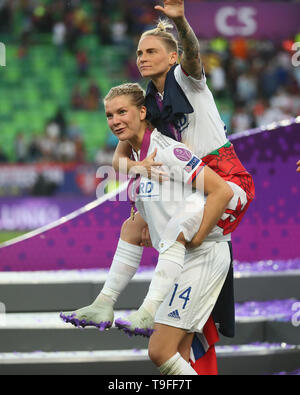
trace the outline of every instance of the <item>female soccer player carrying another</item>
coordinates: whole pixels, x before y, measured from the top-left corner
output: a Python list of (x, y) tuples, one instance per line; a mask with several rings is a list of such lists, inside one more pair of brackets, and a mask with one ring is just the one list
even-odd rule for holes
[[(157, 159), (164, 163), (163, 171), (169, 174), (170, 180), (162, 183), (143, 177), (138, 178), (133, 188), (136, 193), (136, 207), (148, 225), (152, 243), (159, 252), (159, 259), (146, 297), (140, 309), (127, 318), (129, 322), (116, 319), (116, 325), (127, 328), (132, 333), (146, 331), (151, 328), (155, 317), (154, 331), (150, 339), (149, 348), (149, 356), (163, 374), (196, 374), (194, 370), (179, 353), (181, 346), (191, 341), (194, 332), (201, 332), (215, 304), (224, 283), (230, 265), (230, 253), (227, 243), (218, 243), (214, 241), (204, 241), (200, 246), (189, 251), (184, 247), (198, 231), (205, 240), (221, 216), (233, 195), (232, 191), (226, 182), (208, 167), (183, 144), (161, 134), (156, 129), (152, 131), (147, 125), (143, 91), (137, 84), (125, 84), (111, 89), (104, 101), (108, 124), (113, 133), (122, 141), (127, 141), (131, 145), (133, 156), (138, 160), (157, 149)], [(171, 199), (164, 201), (169, 191), (174, 192), (175, 199), (181, 192), (182, 202), (177, 202)], [(218, 250), (218, 259), (214, 258)], [(198, 192), (193, 192), (192, 185)]]
[[(145, 32), (140, 39), (137, 50), (137, 64), (142, 76), (151, 80), (148, 86), (146, 97), (147, 116), (151, 123), (162, 133), (176, 141), (182, 141), (192, 152), (226, 181), (234, 193), (224, 213), (210, 233), (208, 239), (221, 245), (228, 249), (230, 242), (230, 233), (237, 227), (254, 196), (254, 188), (252, 178), (239, 161), (232, 145), (226, 138), (225, 126), (220, 117), (212, 95), (208, 88), (200, 57), (199, 43), (184, 15), (184, 2), (180, 0), (166, 0), (163, 7), (155, 7), (174, 21), (183, 49), (180, 65), (178, 63), (178, 43), (172, 34), (167, 31), (168, 25), (160, 21), (156, 29)], [(123, 224), (118, 247), (105, 284), (99, 296), (92, 305), (76, 311), (76, 323), (84, 319), (101, 326), (113, 318), (113, 306), (120, 294), (134, 275), (139, 265), (143, 249), (140, 245), (141, 237), (147, 224), (138, 212), (133, 222), (130, 218)], [(139, 165), (147, 169), (149, 176), (154, 167), (162, 165), (162, 161), (155, 160), (155, 152), (134, 162), (130, 159), (132, 148), (128, 141), (120, 141), (114, 157), (114, 168), (126, 173)], [(221, 320), (234, 323), (233, 292), (232, 285), (233, 279), (232, 258), (228, 258), (231, 263), (226, 282), (225, 304), (218, 309)], [(201, 227), (189, 246), (198, 247), (207, 236), (202, 233)], [(229, 326), (223, 329), (221, 324), (221, 332), (226, 336), (233, 336), (233, 329)], [(218, 260), (220, 254), (216, 252), (212, 260)], [(194, 163), (188, 167), (192, 173)]]

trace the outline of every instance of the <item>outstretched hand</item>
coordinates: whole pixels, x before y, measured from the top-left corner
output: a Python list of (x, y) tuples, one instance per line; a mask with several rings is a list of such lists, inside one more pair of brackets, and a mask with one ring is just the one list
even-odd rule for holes
[(160, 167), (164, 165), (163, 164), (162, 162), (157, 162), (154, 160), (156, 156), (157, 152), (157, 148), (155, 148), (154, 152), (149, 155), (142, 161), (138, 162), (139, 163), (135, 166), (131, 168), (130, 173), (132, 173), (135, 175), (140, 174), (141, 176), (161, 182), (165, 181), (169, 179), (168, 174), (160, 169)]
[(300, 159), (297, 163), (297, 167), (298, 166), (296, 170), (298, 172), (300, 172)]
[(163, 0), (164, 6), (158, 6), (158, 5), (154, 7), (157, 11), (161, 11), (165, 16), (173, 20), (175, 19), (184, 17), (184, 0)]

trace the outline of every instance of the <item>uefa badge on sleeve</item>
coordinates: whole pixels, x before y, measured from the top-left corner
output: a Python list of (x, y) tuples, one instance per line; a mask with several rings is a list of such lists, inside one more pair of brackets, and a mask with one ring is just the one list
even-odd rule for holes
[(192, 157), (192, 153), (188, 150), (184, 148), (178, 147), (176, 148), (174, 148), (173, 152), (176, 158), (180, 160), (181, 161), (189, 161)]

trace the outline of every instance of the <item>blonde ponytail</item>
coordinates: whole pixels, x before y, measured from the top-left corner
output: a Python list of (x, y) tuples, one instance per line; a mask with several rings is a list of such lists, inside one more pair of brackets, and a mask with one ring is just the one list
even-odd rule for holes
[(142, 34), (140, 39), (141, 41), (144, 37), (153, 36), (160, 38), (164, 43), (169, 52), (177, 52), (178, 54), (178, 43), (175, 37), (172, 33), (168, 32), (169, 29), (173, 30), (174, 26), (167, 20), (169, 19), (159, 19), (156, 27), (153, 29), (147, 31)]
[(157, 27), (153, 30), (159, 30), (161, 32), (167, 32), (168, 28), (169, 29), (173, 30), (174, 27), (173, 26), (167, 19), (159, 19), (157, 25)]

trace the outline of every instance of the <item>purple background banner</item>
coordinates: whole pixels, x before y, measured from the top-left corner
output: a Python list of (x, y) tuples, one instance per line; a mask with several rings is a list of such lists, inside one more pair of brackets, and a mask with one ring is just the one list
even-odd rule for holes
[(31, 230), (39, 228), (59, 219), (89, 203), (92, 199), (91, 198), (77, 197), (23, 197), (13, 197), (9, 198), (0, 198), (0, 231), (4, 230), (8, 231), (13, 230)]
[[(290, 125), (271, 130), (249, 132), (241, 136), (232, 135), (232, 140), (239, 156), (246, 169), (253, 175), (256, 189), (256, 196), (239, 227), (233, 234), (233, 246), (234, 258), (239, 261), (254, 262), (262, 260), (269, 260), (292, 259), (300, 257), (300, 174), (296, 172), (296, 163), (300, 158), (300, 123), (294, 123)], [(0, 247), (0, 270), (5, 271), (48, 270), (98, 268), (106, 268), (110, 266), (119, 237), (121, 224), (129, 217), (131, 203), (123, 201), (106, 201), (101, 204), (84, 210), (81, 214), (75, 215), (64, 223), (57, 223), (50, 228), (22, 241)], [(142, 265), (147, 266), (154, 266), (157, 258), (157, 253), (152, 249), (145, 249)]]
[(254, 179), (256, 194), (255, 200), (251, 204), (245, 216), (232, 238), (235, 258), (241, 261), (253, 261), (269, 259), (291, 259), (300, 257), (300, 174), (296, 172), (296, 163), (300, 158), (300, 123), (295, 123), (291, 125), (257, 133), (255, 131), (247, 137), (241, 137), (233, 136), (233, 141), (237, 154), (246, 168), (252, 175)]
[[(110, 266), (119, 238), (121, 225), (128, 217), (130, 213), (130, 202), (115, 202), (107, 201), (102, 204), (66, 222), (53, 227), (25, 240), (0, 248), (0, 271), (64, 270), (71, 269), (104, 268)], [(157, 253), (152, 249), (147, 249), (144, 254), (143, 265), (147, 265), (151, 266), (155, 265)]]
[(299, 26), (300, 4), (287, 2), (221, 2), (202, 2), (186, 1), (185, 6), (186, 15), (197, 36), (201, 38), (211, 38), (221, 36), (227, 38), (241, 37), (256, 38), (265, 38), (274, 40), (288, 38), (293, 38), (295, 34), (299, 32)]

